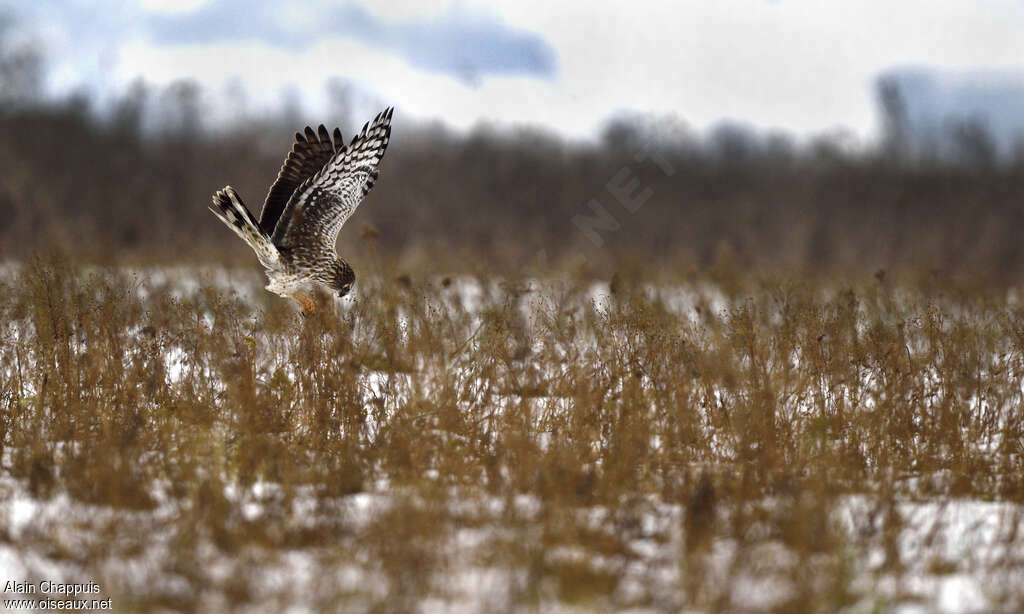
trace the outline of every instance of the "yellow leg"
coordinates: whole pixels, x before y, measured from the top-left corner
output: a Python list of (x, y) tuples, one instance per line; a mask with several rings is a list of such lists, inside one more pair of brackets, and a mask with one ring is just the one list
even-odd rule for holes
[(289, 296), (297, 301), (302, 307), (301, 313), (306, 317), (315, 313), (315, 303), (311, 298), (304, 294), (297, 292), (293, 294)]

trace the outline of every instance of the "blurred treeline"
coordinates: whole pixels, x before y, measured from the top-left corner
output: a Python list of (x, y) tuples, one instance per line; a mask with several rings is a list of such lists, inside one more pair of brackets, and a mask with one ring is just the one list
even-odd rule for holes
[[(985, 132), (972, 125), (956, 132), (962, 155), (951, 158), (910, 157), (900, 143), (898, 107), (888, 84), (878, 89), (886, 136), (876, 146), (851, 145), (840, 135), (798, 142), (782, 134), (761, 134), (737, 124), (725, 124), (703, 136), (672, 119), (622, 115), (608, 122), (596, 143), (574, 143), (540, 130), (481, 126), (463, 135), (436, 124), (415, 125), (397, 108), (393, 138), (376, 188), (340, 236), (340, 251), (355, 260), (367, 250), (398, 259), (434, 259), (448, 266), (470, 263), (512, 268), (565, 261), (604, 272), (625, 262), (671, 270), (710, 266), (721, 260), (766, 269), (946, 271), (1013, 281), (1024, 269), (1024, 161), (994, 157)], [(218, 125), (205, 119), (204, 92), (188, 81), (157, 89), (140, 81), (117, 99), (100, 105), (83, 93), (55, 101), (40, 95), (45, 63), (31, 48), (0, 46), (0, 258), (22, 257), (56, 242), (85, 257), (113, 260), (135, 259), (246, 262), (251, 259), (245, 248), (205, 208), (212, 191), (231, 183), (257, 214), (296, 130), (308, 124), (340, 122), (347, 139), (370, 116), (352, 112), (352, 91), (335, 83), (339, 111), (326, 118), (305, 117), (298, 105), (283, 105), (278, 113), (238, 116)], [(616, 187), (646, 201), (632, 212), (612, 194)]]

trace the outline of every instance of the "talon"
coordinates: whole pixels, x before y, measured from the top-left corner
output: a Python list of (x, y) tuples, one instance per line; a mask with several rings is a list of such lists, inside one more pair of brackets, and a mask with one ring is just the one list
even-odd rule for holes
[(298, 302), (302, 306), (301, 315), (308, 316), (315, 314), (315, 303), (311, 298), (301, 293), (297, 293), (288, 296)]

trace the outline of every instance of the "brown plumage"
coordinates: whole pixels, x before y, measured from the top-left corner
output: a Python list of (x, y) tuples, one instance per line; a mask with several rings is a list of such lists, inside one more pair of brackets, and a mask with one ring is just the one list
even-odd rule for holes
[(296, 133), (295, 142), (267, 196), (259, 221), (255, 219), (230, 185), (214, 194), (211, 211), (250, 245), (267, 271), (269, 282), (266, 287), (271, 292), (297, 300), (302, 304), (304, 314), (312, 312), (313, 302), (304, 292), (312, 283), (321, 283), (339, 296), (347, 295), (355, 279), (354, 271), (335, 251), (335, 243), (340, 229), (374, 185), (379, 173), (378, 167), (390, 139), (390, 125), (393, 109), (388, 108), (365, 125), (346, 147), (339, 129), (335, 128), (332, 136), (322, 124), (315, 133), (311, 127), (306, 127), (304, 133)]

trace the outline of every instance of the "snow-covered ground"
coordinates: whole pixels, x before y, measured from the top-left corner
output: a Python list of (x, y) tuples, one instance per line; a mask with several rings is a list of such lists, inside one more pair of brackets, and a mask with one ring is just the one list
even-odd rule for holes
[[(1024, 596), (1024, 506), (1012, 503), (944, 497), (916, 499), (900, 495), (883, 502), (870, 494), (841, 495), (829, 517), (847, 539), (850, 600), (843, 612), (958, 613), (1020, 610)], [(47, 500), (31, 497), (25, 483), (4, 473), (0, 485), (0, 578), (23, 581), (33, 578), (82, 582), (83, 570), (98, 570), (121, 579), (121, 594), (188, 591), (190, 585), (178, 576), (153, 574), (175, 542), (180, 503), (156, 485), (150, 494), (158, 503), (152, 511), (130, 512), (86, 504), (60, 493)], [(544, 553), (547, 561), (585, 560), (592, 568), (613, 570), (620, 581), (607, 604), (629, 604), (629, 612), (659, 611), (665, 605), (681, 604), (680, 592), (693, 589), (687, 575), (702, 575), (697, 587), (726, 611), (766, 611), (789, 602), (803, 576), (814, 575), (815, 559), (790, 551), (778, 537), (767, 533), (740, 544), (734, 539), (715, 538), (701, 555), (688, 555), (684, 528), (687, 509), (649, 497), (640, 504), (624, 553), (597, 555), (559, 546)], [(545, 548), (542, 538), (529, 530), (545, 503), (526, 495), (501, 497), (460, 486), (443, 498), (450, 518), (473, 520), (449, 530), (439, 542), (445, 567), (439, 578), (444, 587), (417, 605), (423, 612), (476, 612), (500, 610), (528, 570), (490, 563), (487, 556), (496, 539), (518, 540), (528, 547)], [(319, 611), (325, 578), (316, 549), (291, 549), (255, 564), (255, 610), (273, 611), (272, 603), (289, 604), (288, 613)], [(293, 518), (340, 514), (354, 533), (410, 493), (379, 480), (365, 492), (339, 497), (334, 508), (325, 512), (315, 496), (298, 494), (290, 498)], [(258, 274), (220, 270), (159, 269), (132, 272), (144, 280), (137, 289), (142, 300), (152, 285), (170, 284), (185, 297), (206, 286), (233, 290), (246, 301), (262, 293)], [(114, 557), (85, 563), (66, 553), (39, 547), (42, 534), (66, 546), (82, 539), (95, 541), (127, 522), (149, 535), (143, 551), (128, 559)], [(665, 307), (699, 326), (701, 309), (724, 313), (731, 304), (715, 286), (644, 289), (663, 300)], [(414, 390), (422, 396), (432, 380), (428, 375), (367, 370), (359, 376), (365, 404), (387, 397), (392, 405)], [(373, 564), (357, 560), (333, 566), (329, 577), (332, 591), (362, 591), (386, 600), (388, 587)], [(260, 481), (246, 488), (228, 481), (223, 494), (249, 522), (262, 517), (282, 486)], [(460, 277), (447, 285), (440, 299), (474, 314), (474, 329), (480, 326), (479, 306), (499, 287)], [(594, 505), (578, 509), (575, 522), (596, 531), (615, 531), (617, 510)], [(168, 383), (180, 383), (189, 369), (187, 348), (171, 343), (162, 349)], [(211, 545), (205, 560), (214, 579), (224, 581), (240, 568)], [(527, 330), (551, 306), (527, 293), (517, 304)], [(594, 283), (584, 294), (599, 313), (613, 304), (608, 284)], [(588, 607), (562, 603), (554, 593), (542, 595), (543, 611), (586, 611)], [(205, 611), (220, 611), (231, 606), (213, 591), (200, 602)], [(540, 393), (529, 400), (532, 406), (554, 408), (568, 400)], [(513, 394), (494, 394), (496, 413), (521, 401)], [(0, 330), (0, 337), (15, 341), (21, 333), (20, 323), (8, 322)], [(806, 412), (799, 396), (781, 411)], [(991, 411), (976, 397), (970, 406), (975, 412)], [(859, 386), (869, 389), (881, 385), (866, 376)], [(718, 522), (729, 522), (730, 510), (720, 510)], [(776, 503), (769, 497), (758, 503), (770, 510)], [(979, 446), (998, 446), (1001, 441), (976, 441)], [(527, 279), (526, 286), (540, 287), (544, 282)], [(377, 429), (371, 414), (366, 429)], [(8, 265), (0, 275), (16, 274)]]
[[(842, 611), (850, 612), (953, 613), (1019, 611), (1024, 569), (1018, 535), (1024, 531), (1024, 506), (967, 500), (900, 503), (895, 511), (904, 523), (895, 538), (900, 573), (882, 570), (888, 555), (882, 529), (871, 505), (861, 496), (851, 496), (835, 511), (834, 519), (848, 530), (853, 567), (850, 585), (857, 599)], [(702, 589), (724, 595), (730, 611), (768, 611), (787, 602), (801, 576), (813, 574), (814, 560), (802, 559), (770, 536), (742, 546), (729, 539), (717, 539), (699, 561), (681, 558), (685, 545), (681, 528), (685, 509), (648, 500), (623, 554), (593, 556), (571, 548), (554, 548), (545, 554), (552, 560), (587, 560), (589, 565), (614, 571), (622, 577), (612, 598), (616, 603), (676, 603), (687, 573), (700, 573)], [(133, 558), (102, 561), (104, 572), (119, 578), (121, 591), (176, 593), (191, 590), (183, 580), (153, 573), (174, 543), (170, 519), (180, 511), (168, 500), (152, 512), (132, 514), (79, 503), (62, 494), (48, 501), (35, 500), (10, 479), (2, 481), (0, 511), (6, 543), (0, 545), (0, 578), (24, 581), (34, 578), (65, 582), (84, 582), (80, 567), (70, 560), (17, 546), (33, 531), (58, 533), (56, 540), (74, 543), (77, 531), (94, 533), (132, 522), (151, 531), (143, 552)], [(491, 519), (489, 524), (451, 529), (441, 544), (443, 596), (433, 596), (420, 604), (423, 612), (482, 612), (497, 609), (523, 570), (486, 564), (487, 546), (497, 538), (534, 540), (541, 547), (539, 536), (501, 525), (500, 519), (509, 517), (508, 504), (518, 522), (530, 524), (541, 504), (524, 495), (510, 501), (478, 496), (451, 503), (453, 516)], [(256, 601), (278, 599), (290, 604), (289, 612), (314, 612), (324, 577), (315, 551), (291, 550), (278, 553), (271, 562), (251, 570), (259, 577)], [(379, 483), (372, 492), (345, 496), (334, 512), (346, 515), (354, 527), (366, 523), (391, 504), (393, 490)], [(387, 585), (371, 563), (356, 560), (331, 572), (332, 590), (367, 590), (387, 598)], [(260, 501), (274, 485), (258, 483), (246, 490), (229, 485), (227, 495), (250, 521), (264, 513)], [(613, 509), (595, 507), (578, 511), (580, 525), (603, 531), (615, 526)], [(213, 575), (239, 572), (227, 555), (222, 562), (210, 565)], [(206, 612), (230, 607), (212, 593), (202, 603)], [(544, 611), (580, 611), (550, 596)], [(292, 505), (316, 510), (316, 500), (299, 498)], [(630, 612), (657, 612), (659, 607), (630, 606)]]

